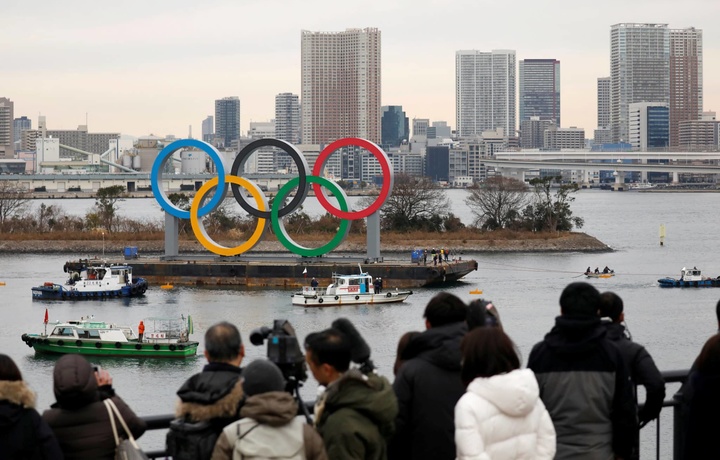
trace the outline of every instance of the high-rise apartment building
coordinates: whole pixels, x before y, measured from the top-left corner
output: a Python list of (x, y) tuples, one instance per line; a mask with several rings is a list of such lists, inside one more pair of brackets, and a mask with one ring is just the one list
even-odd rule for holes
[(202, 127), (201, 131), (202, 135), (202, 140), (211, 144), (214, 136), (214, 121), (213, 116), (209, 115), (202, 122)]
[(643, 151), (666, 148), (668, 146), (669, 134), (669, 112), (667, 103), (642, 102), (638, 103), (633, 103), (629, 105), (629, 136), (628, 140), (634, 150)]
[(537, 117), (541, 120), (550, 120), (557, 126), (561, 126), (560, 105), (560, 61), (553, 59), (527, 59), (519, 61), (519, 121), (528, 120), (532, 117)]
[(13, 131), (14, 135), (13, 140), (17, 151), (19, 148), (19, 146), (22, 135), (22, 131), (32, 129), (32, 121), (26, 116), (21, 116), (23, 117), (14, 118), (13, 123)]
[(597, 128), (600, 129), (609, 128), (611, 124), (611, 77), (603, 77), (597, 79)]
[(215, 131), (216, 137), (222, 145), (221, 146), (229, 149), (235, 141), (236, 144), (240, 138), (240, 101), (238, 97), (225, 97), (215, 101)]
[(629, 138), (628, 129), (628, 112), (629, 104), (640, 102), (658, 102), (669, 103), (669, 85), (670, 35), (667, 24), (647, 24), (623, 23), (612, 25), (611, 30), (611, 126), (614, 142), (627, 142)]
[(397, 147), (404, 141), (409, 141), (409, 120), (401, 106), (382, 106), (381, 133), (381, 142), (383, 147)]
[(14, 104), (9, 98), (0, 97), (0, 158), (12, 159), (14, 155), (14, 132), (13, 128), (14, 116)]
[(690, 121), (700, 119), (703, 109), (703, 66), (702, 31), (694, 28), (670, 29), (670, 55), (669, 70), (670, 74), (669, 83), (669, 137), (670, 147), (679, 147), (679, 125), (681, 121)]
[(281, 93), (276, 95), (275, 100), (275, 137), (295, 145), (301, 143), (300, 132), (301, 121), (300, 110), (301, 112), (299, 97), (298, 95), (291, 93)]
[(456, 51), (456, 129), (459, 137), (481, 136), (484, 131), (502, 128), (506, 136), (516, 136), (516, 59), (515, 50), (494, 50), (490, 52), (484, 52), (473, 50)]
[(301, 49), (302, 125), (301, 135), (303, 143), (309, 144), (325, 143), (346, 137), (361, 137), (377, 143), (381, 142), (381, 32), (375, 28), (349, 29), (343, 32), (322, 32), (302, 31)]
[(520, 120), (520, 147), (524, 149), (531, 149), (544, 148), (544, 135), (545, 131), (551, 128), (558, 127), (550, 120), (541, 118), (537, 116), (533, 116), (528, 120)]

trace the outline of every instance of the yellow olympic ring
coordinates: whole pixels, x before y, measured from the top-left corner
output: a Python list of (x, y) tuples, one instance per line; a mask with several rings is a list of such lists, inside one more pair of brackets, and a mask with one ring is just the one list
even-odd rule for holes
[[(209, 237), (203, 224), (198, 217), (199, 208), (204, 196), (212, 189), (217, 187), (219, 182), (219, 178), (215, 177), (203, 185), (198, 191), (191, 204), (190, 217), (192, 228), (198, 240), (206, 249), (217, 254), (225, 256), (232, 256), (241, 254), (253, 248), (263, 235), (267, 220), (263, 218), (258, 218), (257, 226), (251, 237), (244, 243), (238, 246), (230, 248), (218, 244)], [(240, 185), (250, 192), (256, 202), (258, 211), (266, 211), (268, 207), (265, 196), (257, 185), (241, 177), (230, 175), (225, 175), (225, 181), (229, 183)]]

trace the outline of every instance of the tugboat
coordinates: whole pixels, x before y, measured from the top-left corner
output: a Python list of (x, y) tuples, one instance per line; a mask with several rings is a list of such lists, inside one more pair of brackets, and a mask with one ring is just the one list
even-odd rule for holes
[(720, 275), (716, 278), (706, 277), (702, 276), (701, 271), (695, 267), (688, 269), (684, 267), (682, 267), (680, 279), (670, 278), (669, 277), (658, 280), (660, 287), (720, 287)]
[(411, 290), (400, 291), (396, 289), (383, 292), (377, 279), (373, 280), (372, 276), (367, 273), (344, 275), (333, 273), (333, 282), (325, 289), (319, 289), (314, 286), (304, 287), (303, 291), (294, 293), (292, 297), (292, 305), (309, 307), (316, 306), (327, 306), (373, 304), (381, 304), (403, 302), (412, 294)]
[(21, 339), (38, 354), (65, 354), (72, 353), (93, 356), (172, 358), (182, 358), (195, 357), (199, 342), (189, 340), (189, 336), (192, 332), (192, 321), (190, 317), (177, 319), (157, 318), (148, 318), (142, 322), (153, 328), (152, 332), (144, 334), (141, 341), (130, 326), (117, 325), (95, 320), (94, 318), (56, 322), (52, 326), (51, 332), (47, 335), (47, 310), (46, 312), (46, 332), (42, 334), (22, 334)]
[(33, 299), (44, 300), (81, 300), (120, 297), (133, 297), (142, 296), (146, 291), (149, 283), (143, 278), (139, 277), (133, 278), (131, 265), (107, 265), (103, 263), (89, 265), (84, 265), (77, 271), (70, 272), (70, 277), (64, 285), (46, 281), (42, 286), (31, 287)]

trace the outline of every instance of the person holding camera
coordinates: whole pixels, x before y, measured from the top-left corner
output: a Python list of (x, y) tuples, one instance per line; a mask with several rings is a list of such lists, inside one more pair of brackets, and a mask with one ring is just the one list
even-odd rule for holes
[(240, 418), (240, 411), (244, 398), (242, 383), (242, 372), (240, 365), (245, 355), (245, 350), (238, 330), (232, 323), (222, 322), (210, 327), (205, 334), (205, 348), (204, 355), (208, 362), (201, 372), (190, 377), (176, 393), (180, 399), (176, 412), (176, 419), (171, 422), (166, 441), (168, 451), (175, 460), (191, 459), (198, 460), (205, 460), (210, 458), (217, 439), (224, 427)]
[(394, 421), (398, 411), (396, 399), (388, 380), (371, 371), (364, 375), (359, 369), (349, 369), (352, 355), (352, 343), (346, 335), (335, 328), (330, 328), (323, 331), (310, 334), (305, 340), (306, 360), (313, 375), (319, 384), (326, 387), (324, 393), (318, 398), (315, 408), (315, 424), (324, 441), (329, 458), (333, 460), (362, 459), (383, 460), (387, 459), (387, 443), (394, 430)]
[(315, 429), (302, 418), (298, 416), (298, 403), (289, 392), (285, 391), (286, 381), (279, 367), (268, 359), (258, 359), (246, 366), (243, 372), (243, 389), (247, 399), (241, 410), (241, 419), (225, 427), (219, 437), (210, 460), (231, 460), (235, 458), (273, 458), (319, 460), (328, 460), (322, 439)]

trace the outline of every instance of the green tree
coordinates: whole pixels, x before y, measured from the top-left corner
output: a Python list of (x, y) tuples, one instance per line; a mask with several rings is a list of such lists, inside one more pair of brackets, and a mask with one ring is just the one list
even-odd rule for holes
[(61, 219), (62, 215), (62, 208), (56, 205), (47, 205), (42, 203), (38, 210), (37, 223), (36, 223), (38, 231), (43, 232), (48, 231), (52, 231)]
[(443, 189), (428, 177), (417, 177), (404, 174), (396, 174), (394, 181), (394, 185), (392, 193), (381, 209), (382, 217), (382, 227), (388, 230), (407, 231), (414, 230), (443, 231), (443, 216), (449, 207), (449, 201)]
[(474, 225), (484, 230), (493, 230), (517, 226), (523, 208), (528, 204), (528, 186), (523, 182), (516, 179), (499, 176), (487, 178), (486, 182), (471, 187), (469, 196), (465, 201), (475, 217)]
[[(561, 176), (550, 176), (541, 178), (534, 178), (529, 182), (534, 188), (534, 196), (533, 203), (524, 209), (523, 214), (526, 226), (534, 231), (571, 231), (573, 227), (580, 228), (585, 224), (583, 219), (573, 215), (570, 205), (576, 198), (570, 194), (576, 193), (579, 188), (577, 184), (561, 184)], [(552, 187), (553, 182), (560, 184), (553, 194)]]
[(21, 215), (29, 202), (29, 194), (27, 190), (8, 180), (0, 180), (0, 225), (4, 224), (11, 218)]
[(94, 208), (95, 212), (88, 213), (86, 217), (91, 228), (101, 227), (110, 233), (115, 229), (117, 218), (116, 212), (118, 211), (117, 202), (122, 199), (125, 188), (119, 185), (115, 185), (109, 187), (99, 188), (96, 195)]

